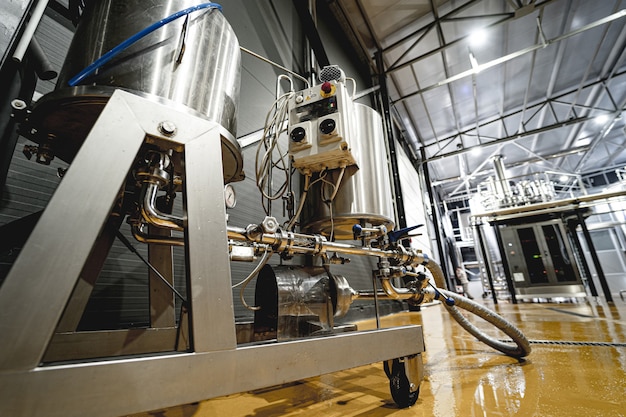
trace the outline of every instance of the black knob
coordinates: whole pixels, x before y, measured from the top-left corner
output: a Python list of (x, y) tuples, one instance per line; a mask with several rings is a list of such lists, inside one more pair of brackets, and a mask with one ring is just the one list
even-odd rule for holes
[(306, 136), (306, 132), (304, 128), (302, 127), (295, 127), (291, 132), (290, 136), (292, 141), (299, 143), (304, 140)]
[(336, 124), (335, 120), (331, 119), (325, 119), (320, 123), (319, 127), (320, 131), (324, 134), (331, 134), (334, 130), (335, 132)]

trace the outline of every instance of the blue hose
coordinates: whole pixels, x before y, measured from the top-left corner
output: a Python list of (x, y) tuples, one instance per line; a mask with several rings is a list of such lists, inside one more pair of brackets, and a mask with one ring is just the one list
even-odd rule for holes
[(181, 17), (201, 9), (211, 8), (215, 8), (221, 11), (223, 7), (216, 3), (203, 3), (177, 12), (167, 17), (156, 22), (133, 35), (116, 46), (104, 54), (68, 81), (69, 86), (76, 86), (102, 66), (131, 45), (157, 29)]

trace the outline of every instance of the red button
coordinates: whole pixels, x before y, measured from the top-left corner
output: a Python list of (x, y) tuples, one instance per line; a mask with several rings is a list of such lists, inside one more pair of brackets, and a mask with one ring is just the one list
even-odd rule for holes
[(329, 82), (324, 82), (321, 87), (322, 92), (326, 93), (324, 94), (329, 94), (332, 90), (332, 84)]

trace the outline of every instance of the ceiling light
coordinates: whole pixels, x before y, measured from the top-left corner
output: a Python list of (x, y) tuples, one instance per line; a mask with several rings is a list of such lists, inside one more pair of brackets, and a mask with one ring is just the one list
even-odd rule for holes
[(560, 181), (560, 182), (564, 183), (568, 181), (569, 177), (565, 175), (561, 175), (559, 179)]
[(471, 149), (471, 155), (476, 156), (481, 154), (482, 153), (482, 149), (479, 147), (473, 147), (475, 148)]
[(485, 42), (487, 38), (487, 34), (485, 30), (483, 29), (479, 29), (474, 31), (469, 35), (469, 41), (472, 46), (479, 46), (485, 43)]

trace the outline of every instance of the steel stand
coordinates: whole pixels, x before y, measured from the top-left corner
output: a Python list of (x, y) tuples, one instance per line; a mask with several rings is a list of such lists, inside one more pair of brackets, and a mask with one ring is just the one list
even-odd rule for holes
[[(380, 361), (419, 354), (424, 350), (421, 326), (410, 326), (259, 345), (237, 346), (226, 234), (225, 210), (222, 198), (223, 180), (220, 146), (220, 126), (126, 92), (116, 91), (87, 137), (0, 290), (0, 416), (114, 416), (164, 408), (233, 393), (252, 390)], [(183, 183), (188, 291), (191, 305), (189, 319), (190, 351), (144, 354), (107, 358), (103, 360), (82, 360), (41, 364), (89, 254), (106, 222), (143, 142), (184, 153)], [(166, 136), (157, 128), (165, 120), (177, 126), (176, 135)]]

